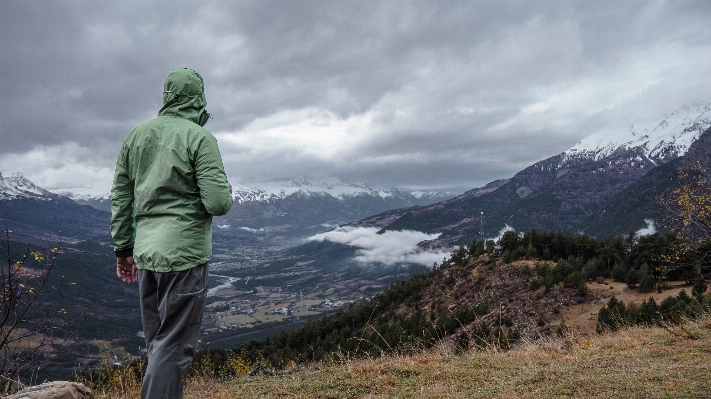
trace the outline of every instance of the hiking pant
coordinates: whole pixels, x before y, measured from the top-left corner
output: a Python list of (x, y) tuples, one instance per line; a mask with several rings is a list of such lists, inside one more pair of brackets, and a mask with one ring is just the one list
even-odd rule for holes
[(208, 263), (180, 272), (162, 273), (138, 269), (138, 279), (142, 321), (146, 341), (148, 361), (141, 391), (141, 399), (183, 399), (183, 377), (194, 356), (201, 325), (207, 288)]

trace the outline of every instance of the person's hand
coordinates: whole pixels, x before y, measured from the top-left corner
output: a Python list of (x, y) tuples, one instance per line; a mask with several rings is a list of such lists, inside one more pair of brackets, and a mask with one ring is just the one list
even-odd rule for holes
[(136, 266), (134, 260), (132, 256), (126, 257), (117, 257), (117, 276), (122, 279), (126, 283), (133, 283), (137, 282), (137, 271)]

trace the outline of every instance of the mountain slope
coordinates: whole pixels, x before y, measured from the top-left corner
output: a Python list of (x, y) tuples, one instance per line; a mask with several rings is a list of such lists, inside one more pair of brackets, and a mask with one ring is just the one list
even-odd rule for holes
[(3, 177), (0, 172), (0, 201), (5, 201), (19, 199), (30, 199), (47, 200), (52, 196), (50, 192), (37, 186), (32, 182), (20, 173), (16, 173), (9, 177)]
[(671, 113), (659, 123), (647, 123), (637, 120), (626, 132), (609, 129), (605, 129), (583, 139), (570, 149), (564, 152), (561, 164), (562, 168), (570, 167), (593, 160), (600, 160), (608, 157), (617, 152), (623, 152), (630, 149), (638, 149), (640, 158), (645, 158), (653, 163), (660, 164), (684, 155), (693, 142), (711, 125), (711, 103), (699, 103), (692, 106), (687, 106)]
[(664, 211), (658, 199), (675, 188), (678, 181), (678, 176), (680, 171), (688, 170), (698, 164), (703, 165), (711, 165), (711, 129), (707, 129), (691, 146), (685, 155), (651, 170), (646, 174), (610, 199), (602, 208), (582, 224), (582, 229), (591, 234), (599, 236), (606, 234), (623, 234), (639, 229), (642, 225), (639, 221), (647, 218), (656, 221), (658, 225), (664, 220)]
[(109, 213), (98, 210), (88, 206), (80, 205), (70, 199), (52, 193), (37, 186), (20, 174), (15, 174), (9, 178), (4, 178), (0, 174), (0, 228), (13, 230), (15, 240), (29, 242), (37, 242), (43, 240), (57, 242), (60, 237), (65, 241), (92, 240), (97, 241), (109, 239)]
[[(582, 140), (568, 151), (536, 163), (518, 173), (494, 191), (475, 197), (464, 194), (453, 199), (425, 207), (409, 210), (396, 217), (391, 214), (386, 217), (375, 216), (368, 220), (388, 220), (378, 225), (385, 230), (413, 229), (431, 233), (442, 232), (440, 239), (431, 245), (450, 245), (465, 244), (470, 237), (479, 237), (482, 224), (485, 237), (495, 237), (498, 231), (508, 225), (522, 232), (533, 228), (552, 231), (578, 232), (590, 227), (590, 234), (600, 235), (626, 233), (619, 230), (635, 226), (634, 231), (645, 225), (644, 219), (655, 217), (648, 203), (654, 200), (653, 196), (640, 198), (631, 191), (624, 195), (637, 201), (634, 212), (628, 210), (625, 218), (593, 220), (609, 208), (606, 204), (629, 187), (634, 191), (642, 188), (632, 185), (653, 170), (675, 159), (695, 157), (709, 162), (703, 146), (691, 143), (707, 142), (711, 125), (711, 104), (702, 104), (676, 111), (650, 129), (633, 126), (624, 134), (599, 133)], [(654, 178), (669, 179), (669, 172), (664, 169), (653, 173), (644, 184), (648, 186)], [(638, 220), (629, 220), (634, 215)]]

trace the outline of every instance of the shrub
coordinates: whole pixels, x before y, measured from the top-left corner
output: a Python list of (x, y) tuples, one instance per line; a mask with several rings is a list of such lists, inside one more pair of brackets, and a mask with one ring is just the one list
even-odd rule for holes
[(634, 268), (630, 268), (625, 278), (625, 282), (630, 289), (634, 288), (638, 284), (640, 280), (640, 276), (638, 271)]
[(601, 333), (608, 329), (615, 331), (627, 323), (626, 311), (624, 303), (618, 300), (615, 296), (611, 297), (606, 306), (601, 309), (598, 313), (596, 332)]
[(643, 292), (652, 292), (654, 289), (656, 285), (657, 281), (650, 273), (643, 273), (639, 281), (639, 290)]
[(539, 326), (544, 326), (546, 324), (546, 320), (544, 315), (543, 314), (539, 314), (537, 322), (538, 327)]
[(531, 281), (531, 283), (529, 285), (529, 290), (531, 291), (535, 291), (542, 287), (542, 281), (541, 283), (540, 279), (538, 279)]
[(614, 281), (619, 282), (625, 282), (625, 279), (627, 274), (627, 270), (624, 265), (617, 263), (616, 262), (612, 270), (612, 277)]
[(698, 275), (694, 283), (694, 285), (692, 289), (692, 294), (696, 296), (700, 296), (704, 294), (707, 290), (707, 284), (703, 277), (704, 276)]

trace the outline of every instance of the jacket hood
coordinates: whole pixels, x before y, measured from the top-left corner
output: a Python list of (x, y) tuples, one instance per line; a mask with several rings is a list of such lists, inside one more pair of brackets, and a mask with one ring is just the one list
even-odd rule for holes
[(168, 116), (177, 117), (189, 120), (203, 127), (210, 115), (205, 108), (207, 103), (204, 91), (204, 81), (200, 74), (193, 70), (188, 68), (179, 68), (171, 71), (168, 75), (164, 84), (163, 97), (163, 105), (158, 114), (160, 116)]

